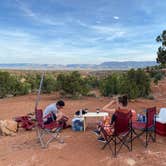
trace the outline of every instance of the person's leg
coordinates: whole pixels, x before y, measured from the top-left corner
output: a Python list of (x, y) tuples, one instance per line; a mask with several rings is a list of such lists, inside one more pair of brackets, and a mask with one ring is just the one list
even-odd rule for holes
[(103, 142), (105, 143), (106, 141), (104, 137), (104, 135), (101, 131), (100, 134), (100, 135), (97, 139), (98, 141)]
[(97, 124), (97, 126), (95, 130), (93, 130), (93, 134), (94, 133), (98, 136), (100, 136), (100, 132), (102, 123), (100, 120)]

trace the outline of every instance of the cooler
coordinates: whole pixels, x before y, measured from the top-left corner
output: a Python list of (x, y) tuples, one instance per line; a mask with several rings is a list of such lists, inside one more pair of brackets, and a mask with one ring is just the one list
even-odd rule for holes
[(163, 136), (166, 136), (166, 123), (164, 123), (156, 122), (156, 133)]
[(75, 131), (83, 131), (84, 129), (84, 118), (78, 117), (76, 117), (72, 119), (72, 130)]
[(159, 113), (156, 117), (156, 133), (163, 136), (166, 136), (166, 108), (161, 108)]

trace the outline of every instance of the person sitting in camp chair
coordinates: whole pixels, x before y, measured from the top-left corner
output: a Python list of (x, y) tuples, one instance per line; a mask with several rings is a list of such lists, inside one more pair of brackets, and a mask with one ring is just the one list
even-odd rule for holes
[(45, 125), (47, 125), (53, 122), (57, 122), (58, 127), (60, 125), (63, 127), (61, 128), (65, 128), (67, 127), (66, 122), (68, 119), (67, 117), (63, 115), (62, 111), (61, 111), (65, 105), (65, 102), (62, 100), (60, 100), (55, 103), (48, 105), (45, 109), (43, 113), (43, 120)]
[[(116, 119), (116, 111), (119, 111), (124, 113), (128, 113), (130, 110), (128, 107), (128, 100), (127, 95), (126, 95), (118, 97), (114, 100), (110, 101), (107, 105), (104, 106), (102, 110), (108, 112), (110, 113), (108, 114), (112, 114), (112, 117), (108, 116), (103, 119), (103, 121), (100, 121), (97, 126), (97, 130), (93, 130), (95, 131), (93, 132), (99, 136), (97, 140), (103, 142), (105, 142), (105, 140), (100, 131), (100, 127), (103, 126), (104, 130), (106, 131), (108, 135), (112, 135), (114, 131), (114, 123)], [(115, 105), (115, 106), (113, 109), (112, 106), (113, 106)]]

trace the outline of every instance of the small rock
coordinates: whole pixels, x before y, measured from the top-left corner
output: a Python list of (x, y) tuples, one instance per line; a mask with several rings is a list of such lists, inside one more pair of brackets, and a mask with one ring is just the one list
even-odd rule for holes
[(126, 161), (129, 166), (134, 166), (136, 163), (136, 161), (130, 158), (128, 158), (127, 161)]
[(9, 98), (13, 97), (15, 95), (10, 94), (7, 94), (6, 97)]
[(131, 99), (130, 102), (136, 102), (136, 100), (135, 99)]

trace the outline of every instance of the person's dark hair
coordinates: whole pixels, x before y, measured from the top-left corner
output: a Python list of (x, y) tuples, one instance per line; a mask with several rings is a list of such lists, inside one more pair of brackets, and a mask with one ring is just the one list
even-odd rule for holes
[(62, 100), (58, 100), (60, 101), (57, 101), (56, 105), (64, 107), (62, 106), (65, 106), (65, 102)]
[(119, 104), (120, 102), (123, 106), (127, 106), (128, 102), (128, 99), (127, 95), (125, 95), (118, 97)]

